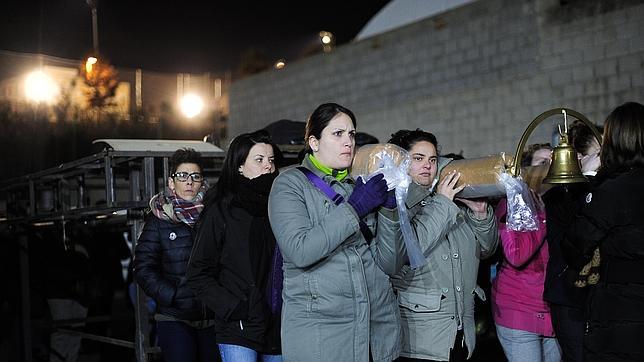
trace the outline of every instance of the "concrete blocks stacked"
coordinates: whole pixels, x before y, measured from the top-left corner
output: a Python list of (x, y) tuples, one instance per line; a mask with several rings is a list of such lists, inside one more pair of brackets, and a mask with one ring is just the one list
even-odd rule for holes
[[(290, 64), (281, 71), (273, 70), (233, 82), (230, 95), (230, 135), (264, 127), (268, 123), (284, 118), (303, 121), (319, 103), (333, 101), (347, 106), (357, 114), (359, 130), (373, 134), (384, 142), (394, 130), (421, 127), (436, 134), (444, 152), (463, 152), (466, 157), (475, 157), (502, 151), (512, 152), (527, 124), (542, 111), (561, 106), (577, 109), (599, 125), (614, 107), (627, 101), (644, 101), (644, 4), (627, 0), (617, 0), (609, 8), (599, 0), (563, 3), (551, 0), (481, 0), (362, 41), (341, 46), (332, 53), (313, 56)], [(553, 129), (549, 128), (536, 132), (545, 138), (534, 142), (549, 142)]]

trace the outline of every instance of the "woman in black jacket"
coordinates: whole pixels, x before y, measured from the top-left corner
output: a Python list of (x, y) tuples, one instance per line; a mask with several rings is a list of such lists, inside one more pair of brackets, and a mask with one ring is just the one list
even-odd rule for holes
[[(644, 105), (632, 101), (616, 108), (608, 117), (605, 123), (601, 153), (601, 167), (597, 175), (596, 184), (583, 198), (581, 210), (571, 219), (562, 242), (562, 251), (570, 266), (582, 271), (580, 277), (584, 276), (588, 285), (592, 285), (586, 303), (586, 333), (584, 341), (584, 361), (644, 361), (644, 344), (641, 337), (644, 332), (644, 193), (641, 188), (644, 183)], [(598, 264), (599, 281), (593, 269)], [(588, 265), (593, 267), (588, 270), (581, 270)], [(599, 256), (595, 251), (598, 247)]]
[(578, 272), (569, 267), (562, 254), (561, 245), (567, 226), (566, 222), (575, 214), (568, 215), (562, 219), (560, 210), (573, 210), (579, 202), (584, 203), (583, 198), (589, 191), (600, 164), (599, 156), (600, 146), (592, 129), (580, 121), (576, 121), (569, 127), (568, 134), (570, 143), (576, 151), (583, 174), (590, 179), (592, 183), (585, 183), (574, 185), (559, 185), (549, 190), (543, 197), (546, 206), (547, 236), (549, 255), (543, 297), (549, 304), (552, 317), (552, 323), (557, 340), (561, 348), (562, 360), (568, 362), (583, 362), (583, 340), (585, 329), (584, 307), (588, 288), (580, 288), (573, 286)]
[(272, 143), (266, 130), (237, 136), (230, 145), (217, 186), (206, 195), (205, 210), (198, 227), (195, 245), (188, 268), (188, 284), (196, 294), (215, 314), (216, 338), (223, 361), (257, 361), (260, 356), (262, 361), (281, 361), (280, 334), (281, 287), (281, 260), (268, 219), (268, 196), (273, 182), (277, 174), (274, 159), (278, 150)]
[(194, 226), (203, 208), (202, 200), (206, 189), (202, 172), (200, 154), (192, 149), (180, 149), (174, 153), (170, 160), (171, 168), (167, 192), (155, 195), (150, 201), (151, 215), (146, 221), (135, 250), (134, 266), (135, 280), (142, 287), (146, 294), (157, 302), (157, 313), (155, 317), (159, 342), (165, 361), (215, 361), (219, 358), (216, 346), (213, 315), (195, 296), (185, 283), (185, 275), (193, 243)]

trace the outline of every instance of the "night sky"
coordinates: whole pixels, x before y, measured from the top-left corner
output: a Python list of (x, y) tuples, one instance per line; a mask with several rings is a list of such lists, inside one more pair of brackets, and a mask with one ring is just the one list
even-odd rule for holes
[[(335, 33), (337, 45), (351, 40), (373, 16), (386, 4), (389, 0), (345, 0), (257, 1), (178, 1), (98, 0), (99, 43), (101, 53), (117, 66), (174, 72), (219, 72), (235, 69), (244, 53), (251, 49), (261, 51), (270, 62), (280, 58), (292, 60), (302, 55), (318, 44), (317, 34), (321, 29)], [(80, 59), (92, 51), (91, 12), (85, 0), (41, 0), (29, 1), (3, 0), (0, 4), (0, 49), (23, 52), (41, 53), (65, 58)]]

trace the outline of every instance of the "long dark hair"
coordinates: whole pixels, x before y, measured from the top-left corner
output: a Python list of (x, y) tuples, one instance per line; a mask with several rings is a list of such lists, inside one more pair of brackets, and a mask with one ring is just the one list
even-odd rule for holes
[(309, 145), (309, 137), (314, 136), (315, 138), (320, 139), (322, 131), (337, 114), (342, 113), (346, 114), (352, 121), (354, 128), (356, 127), (356, 118), (352, 111), (336, 103), (325, 103), (318, 106), (309, 117), (306, 124), (304, 141), (305, 143), (305, 153), (313, 153)]
[(254, 132), (241, 134), (234, 138), (230, 144), (222, 167), (220, 176), (215, 187), (210, 189), (206, 195), (204, 203), (207, 207), (213, 203), (219, 202), (229, 195), (234, 195), (238, 188), (239, 167), (244, 164), (252, 147), (256, 144), (263, 143), (271, 145), (277, 159), (279, 153), (279, 149), (272, 141), (269, 134), (266, 130), (259, 130)]
[[(580, 121), (574, 121), (568, 130), (568, 135), (570, 143), (576, 151), (584, 155), (587, 155), (590, 148), (593, 144), (596, 139), (595, 135), (592, 129), (584, 123)], [(592, 125), (601, 133), (602, 129), (594, 125)], [(597, 140), (598, 143), (602, 140)]]
[(392, 134), (390, 139), (389, 139), (388, 143), (394, 144), (408, 151), (418, 142), (425, 141), (433, 144), (438, 153), (438, 145), (436, 137), (432, 133), (424, 131), (419, 128), (415, 130), (400, 130)]
[(613, 169), (621, 169), (635, 167), (644, 167), (644, 105), (636, 102), (628, 102), (614, 109), (608, 116), (605, 122), (604, 127), (603, 141), (600, 155), (602, 168)]

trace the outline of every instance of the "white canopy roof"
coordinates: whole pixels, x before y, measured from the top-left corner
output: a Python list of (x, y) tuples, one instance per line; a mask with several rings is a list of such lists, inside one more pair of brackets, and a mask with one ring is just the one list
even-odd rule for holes
[(143, 152), (147, 151), (166, 152), (173, 152), (181, 148), (192, 148), (199, 152), (225, 152), (222, 149), (210, 143), (201, 141), (181, 140), (160, 140), (138, 139), (98, 139), (93, 141), (94, 144), (103, 143), (107, 144), (107, 146), (115, 151), (126, 151)]
[(380, 10), (363, 28), (354, 40), (358, 41), (404, 26), (474, 1), (476, 0), (393, 0)]

